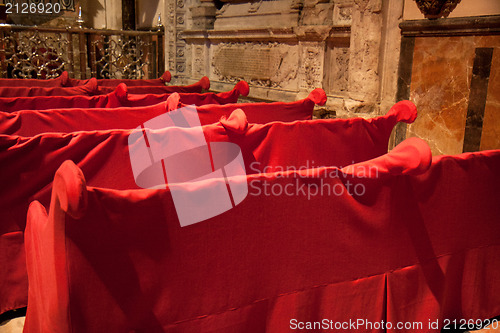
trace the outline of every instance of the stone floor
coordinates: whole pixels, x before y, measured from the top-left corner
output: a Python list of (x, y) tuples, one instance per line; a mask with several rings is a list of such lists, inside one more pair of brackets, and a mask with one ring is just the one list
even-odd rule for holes
[(0, 323), (0, 333), (22, 333), (25, 319), (25, 317), (17, 317), (19, 318), (14, 318)]
[[(24, 324), (25, 317), (19, 317), (0, 323), (0, 333), (22, 333)], [(491, 328), (492, 324), (488, 329), (488, 327), (482, 330), (475, 331), (471, 331), (471, 332), (478, 333), (500, 333), (500, 324), (496, 329), (492, 327)]]

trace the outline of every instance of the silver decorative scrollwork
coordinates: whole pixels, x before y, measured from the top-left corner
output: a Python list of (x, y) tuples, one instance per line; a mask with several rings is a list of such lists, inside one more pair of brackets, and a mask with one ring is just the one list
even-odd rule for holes
[(92, 46), (95, 50), (96, 54), (96, 61), (97, 75), (99, 78), (124, 79), (139, 79), (145, 77), (145, 67), (150, 64), (144, 50), (151, 45), (138, 36), (128, 36), (120, 35), (118, 36), (108, 36), (92, 42)]
[(36, 30), (32, 31), (5, 33), (4, 37), (5, 47), (5, 61), (7, 70), (13, 78), (40, 78), (45, 79), (54, 78), (60, 75), (68, 63), (66, 52), (69, 42), (65, 34), (57, 33), (54, 34), (42, 33)]

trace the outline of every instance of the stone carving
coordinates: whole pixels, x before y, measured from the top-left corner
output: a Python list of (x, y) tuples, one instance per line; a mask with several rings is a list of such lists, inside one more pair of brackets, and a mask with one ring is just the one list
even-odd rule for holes
[(380, 28), (383, 24), (382, 0), (355, 0), (354, 2), (350, 43), (349, 80), (348, 88), (350, 97), (356, 100), (365, 101), (376, 101), (379, 95), (380, 89), (380, 77), (379, 73), (380, 59), (379, 55), (381, 44), (381, 35)]
[(349, 56), (349, 48), (335, 48), (335, 70), (334, 75), (333, 90), (338, 91), (346, 91), (348, 84), (348, 78)]
[(423, 13), (426, 18), (431, 19), (436, 19), (442, 17), (448, 17), (449, 15), (455, 8), (461, 0), (415, 0), (419, 10)]
[(295, 78), (297, 74), (296, 67), (294, 66), (296, 54), (287, 49), (287, 47), (278, 43), (257, 43), (248, 42), (244, 43), (220, 43), (212, 59), (212, 65), (215, 74), (219, 80), (233, 83), (241, 80), (245, 80), (251, 84), (259, 86), (270, 87), (283, 87), (286, 83)]
[(329, 43), (326, 50), (324, 69), (324, 88), (327, 93), (333, 93), (346, 92), (348, 87), (349, 67), (349, 45), (333, 45)]
[(333, 15), (334, 4), (324, 0), (305, 0), (301, 13), (301, 19), (300, 21), (302, 25), (333, 25), (332, 19)]
[(165, 26), (166, 30), (165, 36), (166, 42), (166, 48), (167, 48), (166, 52), (168, 56), (168, 69), (172, 71), (176, 71), (176, 55), (175, 46), (177, 38), (176, 37), (176, 28), (175, 30), (176, 25), (175, 12), (175, 4), (173, 0), (167, 0), (166, 7), (167, 5), (167, 12), (168, 14), (166, 18), (166, 22)]
[(351, 24), (352, 20), (353, 1), (351, 0), (336, 0), (333, 14), (333, 18), (334, 24)]
[[(191, 75), (192, 73), (192, 62), (185, 59), (184, 61), (185, 65), (185, 69), (186, 75)], [(188, 45), (190, 44), (186, 45), (185, 46), (185, 51), (186, 55), (191, 54), (192, 54), (192, 45)]]
[(321, 58), (320, 51), (317, 47), (307, 46), (303, 48), (302, 55), (302, 59), (303, 63), (302, 68), (303, 73), (302, 88), (307, 90), (312, 88), (321, 87), (322, 85), (322, 68), (323, 66)]
[(166, 53), (168, 56), (168, 69), (174, 73), (172, 74), (177, 74), (185, 72), (186, 68), (186, 45), (185, 41), (182, 37), (182, 33), (185, 28), (185, 16), (186, 12), (185, 5), (185, 0), (166, 0), (167, 18), (165, 26), (166, 30), (165, 36), (166, 40)]
[(203, 46), (195, 46), (193, 64), (194, 75), (197, 76), (201, 76), (206, 75), (204, 68), (205, 67), (204, 54), (204, 50)]
[(338, 18), (337, 16), (338, 22), (341, 22), (350, 23), (352, 18), (352, 7), (340, 7), (338, 13)]
[(258, 0), (258, 1), (251, 3), (251, 4), (248, 10), (249, 13), (253, 13), (257, 12), (260, 7), (262, 3), (262, 0)]

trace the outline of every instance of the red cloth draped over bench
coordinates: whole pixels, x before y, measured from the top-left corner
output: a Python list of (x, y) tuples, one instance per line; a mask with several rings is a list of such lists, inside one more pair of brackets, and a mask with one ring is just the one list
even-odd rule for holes
[(68, 72), (64, 71), (61, 75), (54, 79), (14, 79), (0, 78), (0, 87), (63, 87), (69, 85), (69, 77)]
[[(0, 86), (0, 97), (19, 97), (42, 96), (63, 96), (84, 95), (107, 94), (112, 92), (116, 88), (113, 86), (98, 86), (98, 81), (94, 78), (93, 78), (83, 85), (72, 87), (26, 87), (22, 86), (14, 87), (5, 87)], [(210, 82), (207, 77), (203, 77), (200, 81), (190, 85), (182, 86), (128, 86), (128, 92), (134, 94), (164, 94), (177, 92), (181, 93), (199, 93), (210, 88)]]
[[(326, 321), (331, 324), (362, 320), (366, 323), (356, 328), (329, 329), (338, 332), (439, 332), (446, 320), (490, 318), (500, 314), (500, 240), (499, 236), (500, 150), (438, 157), (430, 164), (430, 149), (421, 139), (408, 139), (387, 155), (342, 169), (333, 167), (251, 175), (237, 179), (260, 191), (250, 191), (244, 201), (229, 211), (205, 221), (181, 229), (169, 190), (133, 190), (121, 191), (86, 186), (83, 173), (70, 162), (63, 164), (55, 177), (49, 214), (39, 202), (30, 205), (26, 233), (27, 264), (30, 283), (25, 332), (125, 332), (136, 331), (159, 332), (289, 332), (297, 322)], [(264, 182), (271, 188), (303, 187), (308, 194), (276, 195), (264, 193)], [(422, 327), (396, 328), (398, 324), (421, 323)], [(349, 182), (354, 186), (363, 186), (364, 192), (349, 191)], [(326, 184), (333, 191), (329, 194), (316, 192)], [(220, 180), (211, 179), (198, 186), (207, 187)], [(428, 327), (435, 320), (439, 321), (438, 327)], [(363, 170), (378, 170), (369, 175)]]
[[(203, 77), (197, 82), (190, 85), (182, 86), (128, 86), (128, 92), (134, 94), (167, 94), (176, 92), (181, 93), (200, 93), (204, 90), (208, 90), (210, 87), (210, 82), (207, 76)], [(103, 86), (99, 86), (99, 94), (105, 94), (109, 93), (113, 91), (114, 87)]]
[[(54, 79), (49, 79), (45, 80), (41, 79), (10, 79), (0, 78), (0, 86), (15, 87), (68, 87), (79, 86), (87, 84), (92, 79), (81, 80), (70, 78), (68, 72), (64, 71), (60, 76)], [(97, 82), (99, 86), (115, 87), (122, 83), (124, 83), (129, 86), (163, 86), (171, 80), (171, 74), (169, 71), (165, 71), (159, 79), (98, 79)]]
[[(0, 272), (0, 313), (27, 305), (27, 284), (23, 235), (29, 201), (37, 200), (48, 206), (52, 179), (57, 168), (67, 159), (74, 161), (85, 173), (89, 185), (120, 189), (137, 189), (129, 160), (128, 137), (135, 130), (114, 130), (109, 131), (81, 132), (66, 134), (44, 134), (29, 138), (14, 136), (0, 135), (0, 165), (2, 165), (0, 197), (0, 249), (9, 249), (0, 252), (0, 262), (3, 268)], [(343, 166), (382, 155), (387, 151), (388, 140), (393, 127), (399, 121), (412, 122), (416, 116), (416, 110), (413, 104), (402, 102), (397, 104), (384, 116), (371, 119), (337, 119), (302, 121), (289, 123), (275, 122), (267, 124), (248, 124), (244, 132), (239, 131), (245, 119), (240, 119), (235, 123), (224, 121), (225, 125), (215, 124), (202, 127), (207, 141), (227, 141), (237, 143), (242, 149), (248, 173), (254, 173), (268, 166), (296, 165), (301, 166), (302, 161), (315, 161), (316, 165), (332, 165)], [(160, 136), (162, 131), (155, 131)]]
[[(32, 136), (46, 132), (67, 133), (77, 131), (85, 131), (115, 129), (132, 129), (155, 117), (183, 106), (179, 105), (180, 96), (176, 93), (169, 97), (167, 101), (154, 105), (142, 107), (101, 108), (85, 109), (78, 108), (68, 109), (34, 110), (28, 110), (9, 113), (0, 113), (0, 133), (13, 135)], [(217, 105), (197, 106), (198, 114), (202, 125), (212, 124), (219, 121), (222, 116), (228, 116), (236, 109), (242, 109), (246, 114), (250, 123), (265, 123), (275, 121), (311, 120), (315, 102), (324, 104), (324, 100), (317, 98), (318, 91), (314, 91), (306, 99), (294, 102), (284, 103), (280, 102), (272, 103), (241, 103), (227, 104), (223, 107)], [(326, 96), (323, 90), (319, 96)]]
[[(84, 96), (61, 96), (57, 98), (46, 96), (24, 97), (14, 97), (0, 98), (0, 111), (9, 112), (24, 110), (37, 110), (56, 109), (79, 108), (101, 108), (134, 107), (145, 106), (157, 104), (166, 100), (170, 94), (163, 94), (159, 95), (149, 94), (129, 94), (126, 84), (121, 84), (112, 92), (106, 95)], [(185, 104), (192, 105), (217, 104), (236, 103), (240, 95), (247, 96), (249, 91), (248, 85), (245, 81), (241, 81), (230, 91), (217, 93), (179, 93), (180, 101)]]
[[(122, 83), (126, 84), (128, 86), (163, 86), (167, 83), (171, 81), (171, 74), (169, 71), (165, 71), (158, 79), (98, 79), (97, 81), (99, 86), (106, 87), (115, 87)], [(83, 80), (68, 78), (68, 80), (64, 82), (66, 86), (78, 86), (86, 84), (89, 80)]]
[(0, 97), (20, 97), (43, 96), (63, 96), (86, 95), (94, 95), (99, 93), (96, 79), (90, 79), (85, 85), (74, 87), (39, 87), (35, 86), (31, 87), (22, 87), (24, 86), (12, 87), (0, 86)]

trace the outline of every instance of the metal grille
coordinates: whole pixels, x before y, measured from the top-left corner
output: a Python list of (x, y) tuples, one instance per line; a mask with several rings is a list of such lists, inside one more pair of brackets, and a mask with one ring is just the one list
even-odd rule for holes
[(4, 62), (7, 68), (8, 76), (14, 78), (35, 78), (44, 79), (55, 78), (61, 74), (68, 62), (67, 53), (69, 42), (66, 34), (59, 33), (49, 34), (45, 34), (38, 31), (23, 31), (21, 32), (13, 32), (4, 34), (5, 52), (5, 57)]
[(57, 77), (63, 71), (68, 71), (71, 77), (84, 79), (90, 76), (98, 78), (139, 79), (157, 78), (164, 70), (163, 43), (163, 30), (153, 31), (132, 31), (102, 30), (79, 28), (49, 28), (2, 25), (0, 29), (0, 54), (1, 68), (0, 77), (9, 78), (32, 78), (47, 79)]
[(151, 68), (151, 64), (147, 56), (148, 50), (152, 47), (151, 42), (137, 36), (128, 36), (121, 35), (117, 36), (105, 36), (91, 42), (95, 51), (96, 77), (101, 78), (115, 78), (119, 79), (142, 78), (146, 76), (146, 71)]

